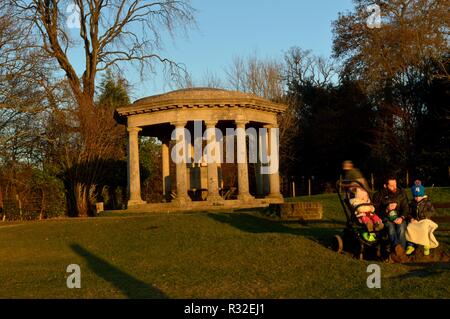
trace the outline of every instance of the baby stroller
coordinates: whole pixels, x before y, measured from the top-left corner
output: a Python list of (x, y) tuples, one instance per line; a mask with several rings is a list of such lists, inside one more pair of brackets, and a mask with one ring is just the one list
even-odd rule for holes
[(336, 188), (339, 199), (345, 214), (347, 222), (342, 234), (338, 234), (334, 236), (333, 249), (339, 253), (341, 253), (345, 251), (350, 253), (361, 260), (370, 255), (374, 255), (378, 258), (382, 258), (382, 255), (387, 239), (384, 231), (372, 231), (375, 235), (375, 240), (371, 241), (364, 239), (363, 233), (368, 231), (366, 225), (360, 223), (356, 215), (356, 211), (359, 207), (364, 205), (368, 206), (372, 206), (372, 199), (369, 194), (370, 203), (365, 203), (353, 206), (350, 202), (354, 195), (353, 189), (356, 187), (360, 187), (365, 190), (370, 194), (360, 182), (355, 180), (344, 180), (336, 182)]

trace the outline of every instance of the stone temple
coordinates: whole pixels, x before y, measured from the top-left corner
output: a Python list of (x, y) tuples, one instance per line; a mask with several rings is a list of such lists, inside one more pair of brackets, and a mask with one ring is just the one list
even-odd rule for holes
[[(138, 210), (167, 212), (176, 211), (230, 209), (268, 206), (272, 203), (282, 203), (283, 198), (280, 192), (280, 179), (278, 171), (279, 157), (278, 126), (277, 117), (287, 109), (285, 105), (272, 102), (249, 93), (208, 88), (193, 88), (179, 90), (140, 99), (129, 105), (118, 108), (115, 115), (117, 122), (126, 125), (128, 133), (128, 210)], [(138, 136), (149, 136), (156, 137), (162, 142), (162, 179), (164, 203), (148, 203), (142, 200), (140, 179)], [(252, 183), (249, 183), (249, 166), (252, 174)], [(250, 189), (249, 184), (255, 186)]]

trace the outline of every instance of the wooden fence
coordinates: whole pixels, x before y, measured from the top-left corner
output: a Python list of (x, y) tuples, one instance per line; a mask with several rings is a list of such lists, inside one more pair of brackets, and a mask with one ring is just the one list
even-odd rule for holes
[(0, 207), (0, 217), (2, 221), (9, 220), (25, 220), (42, 219), (46, 217), (49, 207), (46, 200), (45, 196), (33, 197), (22, 197), (18, 195), (11, 198), (4, 198)]

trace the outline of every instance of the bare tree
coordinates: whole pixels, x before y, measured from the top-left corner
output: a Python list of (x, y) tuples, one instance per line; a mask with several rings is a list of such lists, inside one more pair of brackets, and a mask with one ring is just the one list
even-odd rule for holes
[[(193, 10), (186, 0), (181, 1), (167, 0), (161, 1), (123, 0), (76, 0), (72, 1), (48, 0), (9, 0), (20, 12), (20, 16), (30, 22), (35, 26), (42, 41), (41, 46), (49, 55), (55, 58), (64, 72), (78, 105), (92, 107), (95, 90), (96, 74), (113, 66), (119, 67), (122, 61), (138, 63), (142, 72), (146, 70), (153, 70), (153, 62), (156, 60), (172, 67), (179, 66), (175, 62), (160, 55), (162, 30), (166, 30), (172, 35), (176, 27), (180, 26), (184, 28), (193, 22)], [(68, 29), (68, 17), (63, 14), (70, 3), (75, 3), (77, 12), (73, 13), (79, 18), (79, 39), (84, 47), (85, 69), (80, 79), (68, 54), (70, 47), (74, 45), (72, 34)], [(77, 21), (73, 27), (77, 29)]]
[(296, 47), (291, 47), (285, 55), (285, 74), (286, 82), (289, 84), (297, 83), (298, 84), (304, 84), (309, 83), (316, 86), (322, 87), (331, 83), (333, 77), (337, 75), (337, 69), (335, 66), (336, 62), (319, 56), (313, 55), (310, 50), (306, 50)]
[[(1, 5), (0, 10), (0, 185), (0, 196), (6, 204), (0, 203), (0, 207), (4, 205), (3, 217), (10, 219), (17, 218), (20, 213), (20, 218), (31, 218), (30, 212), (38, 210), (42, 216), (50, 210), (51, 203), (46, 199), (52, 198), (57, 207), (60, 193), (47, 175), (44, 166), (43, 142), (42, 137), (45, 132), (45, 125), (50, 105), (46, 92), (46, 84), (50, 84), (50, 78), (54, 76), (54, 69), (49, 57), (43, 52), (37, 48), (29, 29), (23, 21), (17, 19), (11, 7)], [(64, 212), (63, 208), (55, 211)]]
[(256, 54), (245, 59), (241, 57), (234, 57), (231, 65), (225, 71), (227, 75), (229, 87), (236, 90), (252, 93), (261, 97), (273, 100), (279, 100), (283, 95), (284, 89), (283, 74), (283, 65), (275, 60), (265, 59), (258, 58)]
[(247, 73), (247, 67), (243, 57), (237, 56), (233, 57), (231, 65), (226, 69), (226, 73), (228, 78), (228, 82), (230, 87), (238, 91), (249, 91), (247, 77), (246, 79)]
[[(112, 67), (120, 68), (125, 61), (137, 66), (142, 74), (146, 71), (153, 72), (155, 61), (163, 63), (170, 71), (179, 70), (182, 66), (159, 54), (162, 44), (163, 34), (173, 35), (175, 30), (180, 27), (184, 30), (194, 23), (193, 10), (187, 0), (144, 1), (140, 0), (8, 0), (18, 18), (29, 23), (30, 28), (40, 40), (39, 47), (57, 61), (60, 70), (64, 72), (68, 87), (75, 103), (68, 110), (54, 111), (51, 132), (60, 133), (59, 127), (71, 134), (62, 136), (54, 135), (47, 140), (55, 141), (53, 154), (58, 154), (62, 166), (65, 172), (65, 182), (69, 198), (69, 213), (78, 216), (85, 216), (90, 214), (89, 198), (92, 187), (101, 172), (101, 161), (113, 155), (114, 145), (118, 145), (121, 134), (115, 135), (116, 125), (112, 118), (112, 111), (95, 105), (94, 99), (97, 74)], [(80, 78), (68, 51), (79, 43), (84, 49), (85, 68)], [(75, 19), (69, 23), (69, 17), (63, 15), (69, 5), (75, 3)], [(74, 38), (70, 28), (72, 22), (72, 27), (79, 28), (78, 38)], [(65, 139), (67, 143), (59, 143)]]
[(207, 69), (204, 74), (201, 82), (201, 86), (211, 88), (222, 88), (224, 87), (223, 80), (215, 73)]
[(174, 82), (172, 84), (173, 89), (185, 89), (197, 87), (216, 88), (225, 88), (223, 81), (216, 73), (211, 71), (212, 70), (207, 69), (203, 74), (202, 78), (200, 80), (192, 78), (194, 77), (188, 71), (182, 76), (176, 77)]
[(23, 31), (24, 25), (14, 20), (14, 16), (8, 8), (2, 7), (0, 11), (0, 152), (3, 162), (19, 160), (34, 160), (34, 154), (30, 154), (31, 147), (35, 140), (37, 134), (42, 126), (43, 113), (46, 109), (45, 93), (41, 85), (52, 72), (49, 63), (48, 57), (34, 49), (32, 40)]
[(284, 74), (287, 68), (284, 64), (273, 59), (262, 59), (255, 55), (244, 58), (238, 56), (234, 57), (231, 65), (225, 70), (227, 75), (229, 87), (233, 89), (254, 94), (276, 102), (284, 103), (288, 106), (286, 112), (281, 115), (278, 120), (280, 131), (280, 168), (282, 175), (287, 176), (288, 172), (292, 170), (296, 159), (296, 155), (295, 148), (291, 146), (295, 144), (295, 139), (298, 133), (298, 120), (292, 99), (288, 98), (285, 93), (287, 76)]

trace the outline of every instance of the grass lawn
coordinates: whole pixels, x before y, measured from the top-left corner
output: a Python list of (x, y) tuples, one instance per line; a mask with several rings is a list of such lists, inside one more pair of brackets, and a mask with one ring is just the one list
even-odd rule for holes
[[(342, 231), (344, 216), (335, 194), (301, 198), (297, 200), (321, 201), (325, 208), (325, 220), (306, 225), (269, 220), (257, 211), (240, 212), (173, 214), (160, 214), (106, 213), (100, 217), (85, 219), (65, 219), (29, 222), (0, 223), (0, 298), (370, 298), (450, 298), (450, 263), (406, 264), (386, 264), (378, 262), (381, 268), (381, 289), (369, 289), (366, 284), (369, 261), (360, 261), (349, 256), (335, 253), (329, 247), (333, 235)], [(66, 266), (77, 263), (81, 268), (81, 289), (67, 289), (66, 284)], [(436, 232), (441, 245), (439, 249), (448, 251), (450, 244), (449, 232)], [(450, 189), (435, 189), (433, 197), (441, 196), (439, 201), (450, 201)]]

